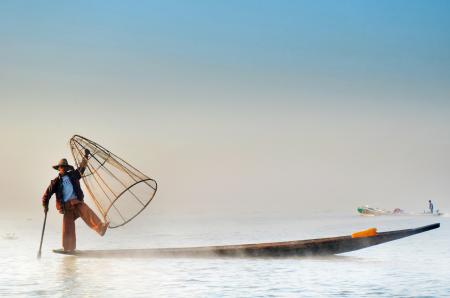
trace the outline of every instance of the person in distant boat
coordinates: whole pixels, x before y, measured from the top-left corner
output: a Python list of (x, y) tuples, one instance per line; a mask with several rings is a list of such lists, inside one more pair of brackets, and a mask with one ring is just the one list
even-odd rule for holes
[(403, 210), (399, 208), (395, 208), (393, 211), (393, 214), (400, 214), (404, 212)]
[(429, 209), (431, 214), (433, 214), (434, 208), (433, 204), (431, 200), (427, 201), (429, 202)]
[(63, 216), (62, 239), (62, 246), (65, 251), (74, 251), (76, 247), (75, 221), (79, 216), (91, 228), (97, 232), (100, 236), (104, 235), (110, 223), (103, 223), (84, 201), (84, 195), (80, 185), (80, 180), (86, 168), (88, 158), (90, 151), (86, 148), (84, 157), (78, 169), (74, 169), (65, 158), (61, 159), (59, 163), (52, 167), (59, 172), (57, 177), (51, 181), (42, 198), (42, 203), (44, 208), (44, 212), (48, 212), (49, 201), (54, 193), (56, 196), (56, 208)]

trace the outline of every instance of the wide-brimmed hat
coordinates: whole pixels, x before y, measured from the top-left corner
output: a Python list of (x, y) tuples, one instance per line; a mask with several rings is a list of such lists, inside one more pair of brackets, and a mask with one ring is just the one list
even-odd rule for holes
[(54, 169), (57, 170), (58, 170), (59, 167), (63, 167), (73, 169), (73, 166), (69, 165), (67, 159), (64, 158), (60, 160), (58, 164), (53, 166)]

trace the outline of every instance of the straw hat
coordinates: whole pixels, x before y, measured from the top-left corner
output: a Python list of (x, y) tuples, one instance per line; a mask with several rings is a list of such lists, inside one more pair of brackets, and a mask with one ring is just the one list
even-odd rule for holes
[(58, 170), (59, 166), (60, 167), (70, 168), (73, 169), (73, 166), (69, 165), (67, 159), (64, 158), (60, 160), (58, 164), (53, 166), (54, 169), (57, 170)]

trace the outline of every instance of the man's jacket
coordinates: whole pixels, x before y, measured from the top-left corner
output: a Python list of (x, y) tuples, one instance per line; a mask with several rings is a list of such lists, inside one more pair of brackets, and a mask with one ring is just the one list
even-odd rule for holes
[[(42, 198), (42, 202), (43, 206), (48, 206), (50, 199), (54, 193), (56, 196), (56, 207), (60, 213), (64, 213), (64, 205), (62, 191), (61, 175), (58, 175), (55, 179), (51, 180), (50, 184), (46, 190)], [(84, 195), (80, 185), (80, 180), (85, 170), (85, 167), (81, 167), (75, 170), (73, 168), (65, 173), (69, 178), (73, 186), (73, 188), (78, 200), (83, 201)]]

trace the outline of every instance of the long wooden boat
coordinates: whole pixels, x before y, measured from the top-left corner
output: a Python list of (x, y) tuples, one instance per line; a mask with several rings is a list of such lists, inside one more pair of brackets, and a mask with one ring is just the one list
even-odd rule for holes
[(365, 248), (432, 230), (440, 227), (440, 223), (437, 223), (417, 228), (392, 231), (378, 233), (374, 236), (353, 238), (352, 236), (345, 236), (295, 241), (237, 245), (214, 246), (200, 247), (172, 248), (132, 249), (106, 250), (77, 250), (69, 252), (61, 250), (54, 250), (55, 253), (84, 257), (90, 257), (94, 258), (105, 257), (290, 257), (319, 256), (340, 254)]

